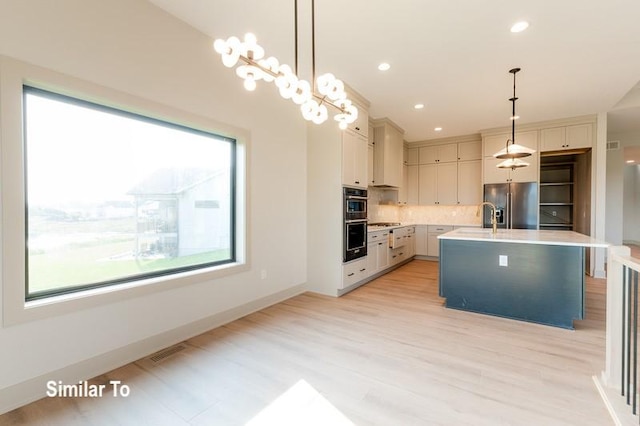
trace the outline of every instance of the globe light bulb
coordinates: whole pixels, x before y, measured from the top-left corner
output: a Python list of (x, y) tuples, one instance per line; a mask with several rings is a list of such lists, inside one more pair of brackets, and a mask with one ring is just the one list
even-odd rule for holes
[(252, 33), (247, 33), (244, 37), (244, 42), (242, 45), (242, 53), (248, 58), (256, 61), (264, 57), (264, 49), (257, 44), (257, 40), (256, 36)]
[(245, 89), (249, 91), (253, 91), (255, 90), (257, 85), (255, 80), (253, 78), (249, 77), (244, 80), (244, 85)]
[(301, 105), (308, 101), (312, 96), (311, 90), (310, 83), (304, 80), (298, 80), (297, 85), (292, 96), (292, 101), (297, 104)]

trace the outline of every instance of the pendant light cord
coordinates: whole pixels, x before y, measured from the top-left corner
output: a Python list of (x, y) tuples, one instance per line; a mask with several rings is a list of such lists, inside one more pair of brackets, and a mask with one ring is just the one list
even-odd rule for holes
[(520, 71), (520, 68), (515, 68), (508, 71), (513, 74), (513, 97), (510, 99), (512, 103), (512, 115), (511, 119), (512, 123), (512, 134), (511, 141), (512, 139), (512, 144), (515, 144), (515, 127), (516, 113), (515, 104), (517, 99), (516, 94), (516, 73)]
[(312, 86), (315, 90), (316, 85), (315, 70), (315, 0), (312, 0), (311, 3), (311, 21), (312, 28), (311, 26), (312, 36)]
[(295, 40), (294, 47), (294, 62), (295, 74), (298, 75), (298, 0), (294, 0), (294, 36)]

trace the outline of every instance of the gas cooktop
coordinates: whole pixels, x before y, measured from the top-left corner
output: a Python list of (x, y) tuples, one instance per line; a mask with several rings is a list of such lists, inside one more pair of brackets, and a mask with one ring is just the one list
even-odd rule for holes
[(383, 228), (388, 227), (401, 226), (401, 223), (395, 222), (377, 222), (375, 223), (369, 223), (368, 225), (371, 229), (371, 227), (376, 228)]

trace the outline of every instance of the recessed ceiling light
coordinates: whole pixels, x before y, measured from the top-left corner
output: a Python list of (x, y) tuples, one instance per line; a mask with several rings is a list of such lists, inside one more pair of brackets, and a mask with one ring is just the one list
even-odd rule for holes
[(627, 160), (626, 163), (631, 164), (635, 163), (635, 160)]
[(521, 32), (525, 30), (529, 27), (529, 23), (525, 21), (521, 21), (512, 25), (511, 29), (509, 30), (513, 33), (517, 33)]
[(435, 126), (434, 131), (438, 132), (442, 131), (442, 127), (436, 127)]
[(413, 108), (418, 109), (422, 109), (426, 106), (424, 104), (420, 103), (417, 104), (413, 106), (415, 107)]
[(378, 65), (378, 69), (381, 71), (386, 71), (390, 69), (390, 64), (386, 63), (383, 62)]

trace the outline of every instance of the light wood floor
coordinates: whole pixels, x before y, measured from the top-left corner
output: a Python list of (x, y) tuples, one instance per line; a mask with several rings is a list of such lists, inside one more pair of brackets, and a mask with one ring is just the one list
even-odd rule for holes
[[(271, 420), (256, 424), (338, 424), (345, 418), (358, 425), (604, 425), (613, 424), (591, 380), (604, 369), (604, 280), (587, 279), (587, 319), (577, 322), (574, 331), (446, 309), (437, 294), (437, 263), (416, 260), (342, 297), (333, 298), (310, 294), (301, 295), (186, 341), (186, 349), (154, 365), (146, 358), (94, 379), (93, 384), (116, 379), (132, 387), (129, 398), (75, 399), (46, 398), (0, 417), (0, 424), (94, 425), (111, 424), (151, 425), (242, 425), (255, 418), (266, 406), (272, 407), (256, 419)], [(272, 420), (280, 416), (290, 416), (290, 422)]]

